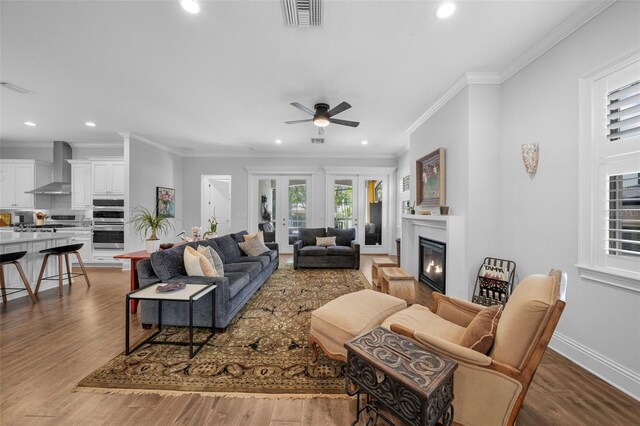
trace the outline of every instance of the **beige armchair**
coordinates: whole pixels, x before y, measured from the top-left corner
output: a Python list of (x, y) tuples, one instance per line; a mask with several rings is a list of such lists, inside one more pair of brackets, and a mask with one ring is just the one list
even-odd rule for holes
[(391, 315), (381, 325), (414, 339), (438, 353), (457, 360), (459, 364), (454, 376), (454, 420), (457, 425), (514, 425), (530, 384), (565, 306), (566, 274), (553, 269), (548, 276), (540, 275), (529, 276), (518, 285), (503, 310), (496, 331), (494, 344), (488, 356), (457, 344), (460, 335), (483, 306), (435, 293), (432, 310), (416, 305)]

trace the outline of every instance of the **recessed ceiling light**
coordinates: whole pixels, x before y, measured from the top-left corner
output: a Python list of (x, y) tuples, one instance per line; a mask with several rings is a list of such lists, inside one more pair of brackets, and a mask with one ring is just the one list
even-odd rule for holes
[(440, 19), (445, 19), (449, 17), (454, 13), (456, 9), (456, 5), (454, 3), (450, 2), (445, 2), (438, 6), (436, 10), (436, 16)]
[(37, 124), (31, 121), (25, 121), (24, 124), (31, 127), (35, 127), (36, 125)]
[(364, 140), (360, 143), (363, 145), (367, 145), (368, 143), (368, 141), (366, 140)]
[(198, 14), (200, 11), (200, 7), (199, 3), (195, 0), (180, 0), (180, 3), (183, 8), (184, 9), (188, 12), (192, 14)]
[(282, 144), (282, 140), (278, 139), (274, 142), (277, 144)]
[(85, 125), (89, 127), (96, 127), (96, 124), (93, 122), (86, 122)]

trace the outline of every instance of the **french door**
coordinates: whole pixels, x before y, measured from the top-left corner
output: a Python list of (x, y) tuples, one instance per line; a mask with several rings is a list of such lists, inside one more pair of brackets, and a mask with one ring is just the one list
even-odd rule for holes
[(311, 221), (311, 175), (275, 175), (254, 175), (251, 183), (250, 198), (249, 230), (255, 232), (261, 227), (265, 232), (265, 241), (277, 241), (281, 253), (292, 253), (292, 246), (298, 238), (298, 229), (310, 227)]
[(356, 241), (361, 245), (361, 252), (368, 253), (387, 253), (390, 245), (389, 240), (389, 204), (388, 175), (327, 175), (327, 226), (343, 229), (356, 228)]

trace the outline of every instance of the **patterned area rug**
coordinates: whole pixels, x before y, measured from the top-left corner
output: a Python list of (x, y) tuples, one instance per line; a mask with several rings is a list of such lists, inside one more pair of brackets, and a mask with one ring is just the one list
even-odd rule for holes
[[(96, 388), (199, 392), (269, 394), (344, 394), (344, 364), (326, 358), (322, 353), (317, 363), (312, 365), (312, 352), (307, 341), (312, 311), (341, 295), (371, 287), (360, 271), (346, 269), (328, 270), (295, 270), (290, 265), (281, 265), (230, 324), (225, 333), (219, 333), (190, 361), (187, 347), (167, 345), (145, 345), (129, 356), (121, 354), (79, 382), (79, 388)], [(161, 335), (165, 339), (188, 340), (187, 328), (174, 327)]]

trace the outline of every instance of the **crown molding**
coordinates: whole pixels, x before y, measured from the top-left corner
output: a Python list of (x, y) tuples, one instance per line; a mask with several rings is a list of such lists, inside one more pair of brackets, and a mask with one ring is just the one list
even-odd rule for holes
[(411, 134), (466, 86), (472, 84), (493, 84), (498, 85), (502, 84), (541, 56), (613, 4), (617, 0), (605, 0), (603, 1), (589, 1), (581, 8), (561, 23), (549, 33), (524, 52), (505, 69), (500, 72), (467, 72), (460, 76), (446, 92), (422, 115), (403, 133)]
[(400, 150), (397, 151), (395, 155), (396, 157), (396, 158), (401, 156), (410, 151), (410, 143), (406, 143), (408, 144), (403, 145)]
[(50, 142), (4, 142), (0, 143), (1, 148), (53, 148), (53, 141)]
[(125, 143), (121, 142), (117, 142), (115, 143), (69, 143), (72, 148), (88, 149), (97, 148), (123, 148)]
[(603, 1), (589, 1), (581, 8), (561, 23), (549, 33), (528, 49), (511, 63), (506, 69), (502, 70), (501, 75), (502, 83), (506, 81), (537, 59), (580, 28), (613, 4), (617, 0), (607, 0)]
[(148, 145), (160, 150), (176, 155), (181, 157), (184, 156), (184, 152), (180, 150), (175, 149), (163, 144), (153, 141), (149, 139), (136, 134), (132, 132), (118, 132), (124, 139), (131, 139)]
[(251, 151), (253, 152), (229, 153), (182, 153), (183, 158), (285, 158), (289, 159), (293, 158), (304, 159), (314, 158), (329, 159), (343, 158), (356, 159), (395, 159), (397, 155), (393, 153), (385, 154), (366, 154), (350, 153), (346, 154), (334, 153), (310, 153), (290, 152), (286, 153), (282, 152), (261, 152)]

